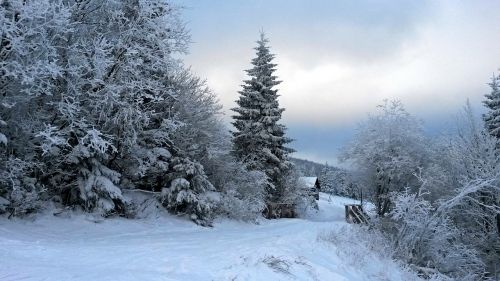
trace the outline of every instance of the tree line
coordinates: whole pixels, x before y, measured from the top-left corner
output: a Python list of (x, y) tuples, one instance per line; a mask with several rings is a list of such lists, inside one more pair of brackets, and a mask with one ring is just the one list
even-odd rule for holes
[(204, 80), (192, 73), (181, 58), (188, 52), (190, 37), (181, 15), (181, 9), (167, 1), (147, 0), (99, 1), (91, 0), (39, 0), (35, 1), (3, 0), (0, 5), (0, 213), (19, 216), (35, 212), (49, 202), (65, 207), (104, 215), (133, 216), (137, 208), (123, 192), (131, 190), (149, 191), (168, 211), (187, 216), (197, 223), (207, 225), (219, 214), (242, 219), (254, 219), (260, 216), (268, 202), (300, 201), (297, 191), (297, 177), (287, 155), (293, 151), (285, 146), (291, 141), (285, 135), (285, 127), (279, 123), (283, 109), (279, 107), (277, 91), (273, 87), (279, 83), (273, 74), (275, 65), (264, 35), (258, 41), (252, 69), (247, 71), (249, 79), (244, 81), (234, 118), (234, 132), (230, 133), (221, 120), (221, 105)]

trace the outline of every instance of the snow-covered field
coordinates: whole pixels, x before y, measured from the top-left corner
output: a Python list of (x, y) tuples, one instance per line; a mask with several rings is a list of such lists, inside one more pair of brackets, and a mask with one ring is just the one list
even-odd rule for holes
[(353, 243), (353, 253), (357, 253), (358, 257), (346, 256), (346, 249), (338, 249), (337, 245), (322, 238), (336, 229), (348, 226), (344, 221), (344, 204), (353, 200), (322, 195), (319, 202), (320, 211), (303, 219), (262, 220), (258, 225), (225, 220), (216, 222), (214, 228), (204, 228), (187, 221), (171, 216), (138, 220), (122, 219), (109, 219), (99, 223), (92, 222), (83, 215), (74, 215), (69, 218), (42, 216), (33, 221), (0, 219), (0, 280), (6, 281), (15, 280), (139, 280), (315, 280), (408, 280), (409, 274), (392, 261), (375, 253), (356, 251), (357, 244)]

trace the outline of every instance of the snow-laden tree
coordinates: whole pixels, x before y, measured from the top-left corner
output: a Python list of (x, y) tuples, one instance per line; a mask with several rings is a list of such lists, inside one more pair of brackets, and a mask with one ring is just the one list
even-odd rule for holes
[(396, 191), (402, 191), (405, 186), (414, 186), (416, 179), (413, 174), (426, 165), (427, 149), (421, 122), (407, 112), (400, 101), (387, 101), (379, 107), (379, 112), (375, 115), (371, 115), (368, 120), (360, 124), (358, 131), (353, 141), (344, 148), (341, 159), (352, 163), (360, 176), (361, 184), (366, 187), (367, 194), (375, 205), (377, 214), (382, 216), (389, 212), (391, 207), (390, 193)]
[(325, 164), (318, 177), (321, 186), (321, 190), (328, 193), (335, 194), (337, 193), (335, 182), (335, 168), (332, 167), (327, 164)]
[[(457, 132), (438, 144), (429, 159), (431, 163), (414, 174), (420, 184), (404, 191), (391, 193), (394, 207), (389, 216), (395, 223), (394, 231), (388, 231), (394, 238), (395, 244), (399, 257), (416, 266), (421, 272), (443, 274), (451, 278), (465, 280), (477, 280), (498, 275), (500, 252), (499, 235), (500, 215), (500, 158), (496, 149), (497, 140), (475, 119), (469, 103), (461, 116)], [(387, 221), (382, 221), (382, 227), (387, 229)]]
[[(176, 117), (188, 125), (182, 126), (174, 133), (174, 140), (179, 148), (187, 152), (191, 158), (201, 160), (211, 154), (216, 154), (221, 150), (227, 150), (227, 148), (223, 147), (227, 140), (226, 128), (222, 127), (220, 119), (222, 115), (221, 111), (222, 107), (214, 93), (208, 88), (205, 82), (191, 73), (187, 70), (182, 70), (171, 79), (170, 86), (176, 97), (171, 110), (176, 113)], [(186, 142), (186, 140), (197, 140), (194, 142)]]
[(37, 148), (33, 140), (36, 133), (44, 128), (42, 120), (45, 116), (37, 116), (38, 109), (43, 106), (51, 106), (46, 102), (51, 99), (56, 86), (54, 82), (62, 76), (63, 68), (59, 63), (58, 50), (61, 40), (70, 30), (69, 21), (70, 9), (61, 1), (51, 1), (47, 0), (35, 1), (6, 0), (0, 3), (0, 170), (2, 180), (0, 184), (0, 200), (9, 210), (11, 214), (23, 214), (35, 209), (36, 201), (44, 187), (35, 177), (45, 165), (36, 159)]
[[(189, 215), (198, 222), (202, 221), (204, 212), (211, 212), (204, 193), (213, 190), (200, 162), (216, 151), (219, 135), (222, 130), (218, 117), (219, 106), (213, 95), (200, 80), (185, 69), (179, 57), (187, 51), (189, 37), (180, 19), (178, 9), (167, 1), (147, 0), (99, 1), (88, 0), (74, 1), (37, 1), (5, 0), (0, 7), (1, 40), (0, 61), (2, 100), (0, 114), (1, 172), (22, 177), (14, 181), (16, 187), (34, 177), (34, 186), (39, 189), (47, 188), (47, 193), (65, 204), (83, 206), (85, 210), (108, 214), (126, 211), (128, 203), (122, 193), (122, 188), (139, 188), (159, 192), (171, 186), (172, 192), (165, 192), (162, 201), (170, 210)], [(7, 162), (18, 160), (28, 163), (22, 173), (10, 169)], [(1, 183), (0, 190), (2, 201), (9, 201), (13, 188)], [(31, 192), (27, 184), (24, 190)]]
[[(59, 61), (63, 69), (61, 77), (54, 84), (52, 107), (44, 107), (38, 112), (38, 116), (46, 116), (45, 122), (50, 124), (51, 134), (61, 140), (55, 143), (45, 134), (40, 135), (41, 146), (55, 146), (57, 149), (43, 151), (44, 160), (53, 168), (47, 178), (51, 186), (58, 186), (69, 203), (82, 200), (87, 208), (104, 207), (105, 213), (112, 209), (120, 211), (125, 202), (116, 185), (123, 176), (123, 169), (118, 163), (140, 144), (139, 140), (155, 111), (169, 93), (162, 81), (168, 70), (177, 64), (171, 53), (183, 52), (187, 42), (183, 32), (183, 27), (178, 22), (175, 10), (167, 2), (143, 0), (139, 1), (109, 1), (105, 2), (81, 1), (72, 3), (69, 17), (71, 30), (60, 43), (64, 46), (59, 51)], [(89, 199), (96, 198), (113, 198), (112, 203), (105, 205), (88, 204)], [(97, 195), (88, 196), (86, 192)]]
[(448, 159), (452, 164), (450, 172), (454, 180), (454, 193), (439, 205), (439, 210), (450, 216), (457, 227), (463, 230), (462, 239), (479, 251), (485, 262), (489, 267), (490, 273), (499, 274), (500, 246), (500, 192), (500, 157), (497, 148), (498, 140), (487, 131), (483, 129), (485, 127), (475, 119), (469, 102), (464, 111), (464, 117), (457, 136), (451, 141), (448, 151)]
[(489, 84), (491, 90), (490, 94), (485, 95), (486, 99), (483, 103), (488, 109), (488, 111), (483, 117), (486, 127), (486, 128), (490, 134), (500, 140), (500, 86), (499, 84), (500, 76), (496, 76), (494, 75), (491, 80)]
[(284, 109), (279, 107), (277, 91), (274, 87), (280, 83), (274, 73), (277, 65), (273, 63), (274, 55), (270, 51), (267, 37), (262, 33), (256, 49), (257, 55), (252, 61), (253, 67), (247, 71), (249, 79), (244, 81), (237, 103), (238, 107), (231, 109), (237, 114), (233, 116), (235, 130), (232, 134), (233, 138), (233, 154), (251, 170), (264, 171), (269, 180), (268, 190), (269, 200), (278, 202), (284, 196), (285, 188), (284, 182), (286, 175), (293, 166), (287, 157), (293, 150), (285, 146), (292, 141), (285, 135), (286, 127), (279, 123)]

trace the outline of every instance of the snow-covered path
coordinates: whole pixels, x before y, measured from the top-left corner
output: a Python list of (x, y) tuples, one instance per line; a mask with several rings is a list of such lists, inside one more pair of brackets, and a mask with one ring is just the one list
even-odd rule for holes
[(112, 219), (99, 223), (88, 221), (82, 216), (68, 218), (42, 217), (33, 222), (0, 219), (0, 280), (179, 280), (393, 280), (404, 280), (397, 266), (391, 263), (374, 261), (369, 270), (346, 261), (345, 257), (339, 256), (334, 244), (318, 239), (319, 234), (344, 226), (344, 202), (350, 199), (336, 198), (330, 199), (323, 193), (320, 199), (320, 211), (306, 219), (285, 219), (268, 221), (264, 220), (258, 225), (224, 220), (216, 223), (214, 228), (203, 228), (186, 221), (173, 217), (140, 220)]

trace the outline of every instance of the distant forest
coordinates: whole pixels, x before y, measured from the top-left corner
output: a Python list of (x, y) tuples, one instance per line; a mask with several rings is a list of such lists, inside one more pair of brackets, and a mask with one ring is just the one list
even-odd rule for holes
[(302, 176), (313, 177), (319, 177), (322, 171), (326, 166), (326, 164), (322, 164), (308, 160), (296, 158), (291, 157), (290, 160), (295, 164), (296, 168)]

